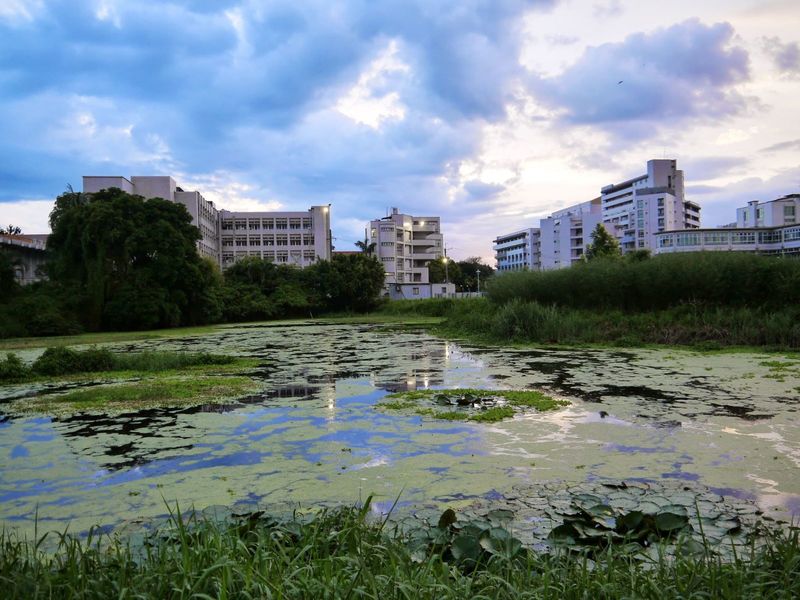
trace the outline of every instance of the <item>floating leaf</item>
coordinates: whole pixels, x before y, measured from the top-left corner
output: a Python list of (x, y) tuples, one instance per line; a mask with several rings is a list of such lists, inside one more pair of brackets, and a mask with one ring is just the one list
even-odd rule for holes
[(462, 562), (466, 560), (476, 561), (480, 557), (481, 549), (481, 545), (477, 537), (465, 535), (460, 535), (453, 540), (450, 548), (453, 558), (457, 561)]
[(456, 522), (457, 518), (454, 509), (446, 509), (442, 514), (438, 522), (438, 527), (441, 529), (445, 529)]
[(670, 532), (681, 529), (688, 523), (688, 519), (686, 515), (678, 514), (674, 512), (660, 512), (655, 517), (655, 524), (658, 530)]

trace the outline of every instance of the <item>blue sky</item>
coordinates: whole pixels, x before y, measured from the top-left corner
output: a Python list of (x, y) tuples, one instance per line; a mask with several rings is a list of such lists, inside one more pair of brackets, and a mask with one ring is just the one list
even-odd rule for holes
[(688, 195), (703, 206), (703, 223), (709, 227), (734, 220), (736, 205), (800, 191), (800, 10), (796, 0), (672, 0), (363, 0), (359, 1), (115, 0), (2, 0), (0, 12), (0, 222), (20, 224), (29, 233), (45, 230), (49, 203), (70, 184), (79, 190), (81, 174), (172, 174), (185, 189), (196, 188), (226, 209), (298, 209), (331, 202), (336, 248), (349, 250), (368, 222), (394, 205), (411, 214), (441, 215), (451, 257), (491, 256), (491, 241), (497, 234), (528, 226), (555, 209), (595, 197), (603, 185), (642, 173), (647, 158), (675, 157), (686, 173)]

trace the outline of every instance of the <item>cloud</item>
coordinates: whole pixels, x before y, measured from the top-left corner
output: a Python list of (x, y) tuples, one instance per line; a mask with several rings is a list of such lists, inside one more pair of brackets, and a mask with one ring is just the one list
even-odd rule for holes
[(765, 153), (769, 153), (778, 152), (786, 150), (800, 150), (800, 138), (795, 140), (790, 140), (778, 143), (772, 145), (762, 149), (760, 152)]
[(796, 42), (783, 42), (777, 37), (764, 37), (763, 42), (764, 48), (778, 70), (783, 74), (791, 77), (800, 76), (800, 45)]
[(456, 167), (479, 152), (483, 125), (503, 120), (528, 72), (518, 62), (525, 15), (551, 7), (556, 0), (388, 0), (380, 2), (310, 0), (301, 4), (287, 0), (168, 1), (58, 0), (42, 3), (18, 0), (0, 16), (0, 172), (0, 201), (56, 196), (69, 182), (79, 189), (81, 174), (171, 174), (214, 197), (218, 205), (303, 207), (331, 202), (343, 237), (359, 238), (351, 223), (381, 215), (385, 206), (397, 205), (403, 210), (460, 215), (457, 203), (466, 189)]
[(505, 186), (476, 180), (471, 180), (464, 183), (464, 190), (466, 193), (469, 201), (483, 201), (490, 200), (505, 190)]
[(595, 18), (603, 19), (621, 16), (624, 11), (621, 0), (606, 0), (603, 2), (596, 2), (593, 6), (593, 14)]
[(748, 165), (750, 161), (747, 157), (739, 156), (699, 156), (686, 158), (679, 161), (679, 167), (684, 171), (686, 179), (693, 181), (706, 181), (715, 179), (738, 171), (742, 171), (742, 167)]
[(606, 44), (588, 48), (578, 61), (556, 76), (534, 80), (532, 89), (539, 99), (559, 112), (562, 123), (571, 125), (587, 124), (602, 128), (618, 137), (642, 139), (656, 135), (664, 125), (684, 122), (696, 119), (717, 120), (740, 114), (748, 108), (748, 100), (735, 87), (749, 79), (749, 57), (745, 49), (734, 45), (734, 29), (727, 23), (707, 25), (693, 19), (649, 33), (639, 33), (628, 36), (623, 42)]

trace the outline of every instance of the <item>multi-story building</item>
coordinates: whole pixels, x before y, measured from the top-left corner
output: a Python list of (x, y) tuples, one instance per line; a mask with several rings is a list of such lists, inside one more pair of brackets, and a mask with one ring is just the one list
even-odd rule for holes
[(528, 228), (497, 237), (494, 241), (494, 248), (497, 265), (497, 272), (504, 272), (522, 270), (540, 270), (541, 266), (540, 259), (540, 228)]
[(555, 212), (549, 217), (540, 221), (540, 259), (541, 269), (546, 270), (568, 267), (582, 260), (587, 246), (591, 243), (591, 234), (598, 224), (602, 222), (600, 197)]
[(766, 202), (760, 202), (756, 200), (750, 202), (744, 207), (738, 208), (736, 212), (736, 226), (740, 228), (755, 227), (775, 227), (800, 223), (800, 194), (791, 194)]
[(298, 212), (232, 212), (221, 209), (219, 216), (221, 235), (221, 263), (222, 269), (247, 256), (255, 256), (280, 264), (305, 267), (319, 260), (329, 260), (331, 255), (330, 218), (330, 206), (313, 206), (308, 211)]
[(655, 233), (668, 230), (695, 229), (700, 227), (700, 206), (685, 199), (683, 170), (678, 170), (674, 159), (655, 159), (647, 162), (647, 173), (623, 182), (604, 186), (601, 190), (602, 220), (607, 229), (619, 239), (623, 253), (638, 249), (655, 249)]
[(679, 252), (714, 251), (734, 251), (753, 252), (764, 254), (800, 256), (800, 194), (790, 194), (767, 202), (751, 201), (746, 206), (737, 209), (737, 220), (735, 224), (726, 225), (720, 228), (671, 231), (656, 233), (654, 252), (659, 254)]
[(121, 176), (83, 176), (83, 191), (87, 194), (114, 187), (147, 198), (161, 198), (184, 205), (192, 217), (192, 222), (199, 230), (202, 237), (197, 243), (198, 253), (211, 259), (223, 268), (246, 256), (258, 256), (278, 263), (305, 267), (317, 260), (329, 260), (331, 255), (330, 206), (313, 206), (308, 211), (296, 212), (233, 212), (217, 209), (213, 202), (206, 200), (198, 191), (184, 191), (171, 176), (134, 176), (129, 179)]
[[(685, 199), (683, 171), (677, 169), (676, 161), (669, 159), (655, 159), (647, 162), (647, 173), (622, 182), (603, 186), (599, 197), (555, 212), (540, 221), (538, 268), (532, 260), (528, 268), (550, 269), (568, 267), (583, 259), (586, 247), (591, 243), (591, 234), (600, 223), (618, 239), (623, 253), (641, 249), (656, 249), (656, 234), (669, 230), (696, 229), (700, 227), (700, 205)], [(513, 267), (501, 269), (501, 264), (508, 265), (504, 244), (511, 238), (515, 238), (521, 232), (516, 232), (496, 238), (495, 248), (499, 271), (513, 270)], [(505, 243), (498, 245), (500, 239)]]
[(428, 265), (432, 261), (445, 259), (444, 239), (440, 229), (440, 217), (416, 216), (399, 213), (398, 208), (392, 208), (391, 215), (370, 222), (370, 243), (375, 244), (375, 253), (385, 268), (385, 289), (390, 297), (425, 297), (446, 295), (455, 291), (451, 284), (436, 284), (435, 289), (430, 285)]

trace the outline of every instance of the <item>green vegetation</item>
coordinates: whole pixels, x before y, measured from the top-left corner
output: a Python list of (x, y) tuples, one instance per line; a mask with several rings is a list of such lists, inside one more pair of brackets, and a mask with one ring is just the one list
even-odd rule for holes
[(330, 261), (319, 261), (306, 270), (284, 265), (279, 266), (258, 258), (248, 258), (227, 270), (223, 278), (214, 262), (201, 258), (195, 247), (200, 235), (184, 205), (157, 198), (147, 199), (113, 188), (88, 195), (69, 190), (57, 198), (49, 219), (53, 232), (48, 241), (45, 271), (48, 280), (24, 287), (15, 284), (13, 258), (0, 251), (0, 338), (35, 336), (75, 335), (83, 331), (138, 331), (213, 323), (312, 315), (329, 312), (365, 312), (379, 305), (384, 275), (381, 263), (372, 255), (335, 255)]
[(480, 257), (471, 257), (457, 262), (447, 258), (447, 269), (443, 261), (432, 261), (429, 265), (429, 279), (431, 283), (441, 283), (447, 281), (454, 284), (457, 291), (462, 292), (473, 292), (478, 291), (478, 271), (480, 275), (480, 286), (482, 291), (490, 278), (494, 276), (494, 269), (490, 266), (483, 263)]
[(795, 349), (800, 347), (800, 261), (739, 253), (712, 252), (668, 255), (632, 260), (594, 260), (566, 269), (552, 271), (507, 273), (492, 279), (487, 286), (487, 298), (463, 300), (441, 299), (392, 303), (380, 309), (384, 314), (440, 316), (446, 320), (433, 330), (443, 335), (467, 338), (485, 343), (590, 344), (611, 344), (625, 347), (649, 344), (689, 345), (699, 349), (714, 350), (732, 346), (744, 346), (771, 349)]
[(599, 222), (590, 235), (592, 242), (587, 246), (585, 256), (588, 261), (603, 259), (607, 260), (612, 259), (617, 259), (622, 257), (620, 246), (618, 240)]
[(16, 401), (12, 407), (19, 412), (56, 413), (70, 413), (75, 411), (101, 409), (108, 410), (127, 410), (158, 406), (195, 405), (233, 399), (258, 391), (258, 385), (248, 377), (223, 375), (219, 376), (194, 373), (190, 376), (172, 374), (155, 376), (139, 381), (97, 386), (73, 391), (62, 394), (49, 394)]
[[(460, 389), (437, 390), (433, 389), (407, 391), (390, 394), (377, 406), (386, 410), (401, 410), (414, 409), (415, 414), (443, 420), (460, 421), (470, 421), (488, 423), (497, 422), (513, 417), (516, 413), (515, 408), (521, 409), (528, 408), (540, 411), (551, 411), (570, 404), (565, 401), (552, 398), (537, 390), (496, 390)], [(457, 409), (445, 411), (436, 410), (430, 406), (451, 407)]]
[(81, 351), (62, 346), (47, 348), (34, 362), (30, 367), (26, 365), (13, 353), (7, 353), (6, 358), (0, 361), (0, 383), (23, 381), (45, 377), (49, 378), (69, 375), (90, 374), (119, 371), (128, 372), (153, 372), (185, 369), (193, 366), (229, 365), (238, 361), (235, 357), (205, 353), (167, 352), (116, 353), (104, 348), (91, 348)]
[(433, 525), (421, 522), (409, 526), (368, 520), (370, 500), (362, 507), (325, 510), (315, 514), (278, 518), (262, 513), (211, 520), (195, 514), (172, 513), (168, 524), (151, 534), (109, 538), (93, 531), (86, 539), (68, 533), (57, 536), (55, 553), (45, 553), (42, 549), (49, 541), (45, 535), (31, 542), (18, 539), (10, 532), (0, 532), (0, 573), (6, 598), (138, 597), (255, 598), (455, 598), (656, 598), (788, 598), (800, 596), (800, 552), (797, 530), (787, 532), (776, 530), (766, 534), (764, 544), (732, 559), (723, 559), (705, 547), (689, 553), (671, 555), (665, 552), (639, 553), (637, 544), (605, 551), (538, 553), (528, 549), (506, 529), (507, 511), (492, 511), (484, 521), (461, 521), (453, 510), (446, 510)]

